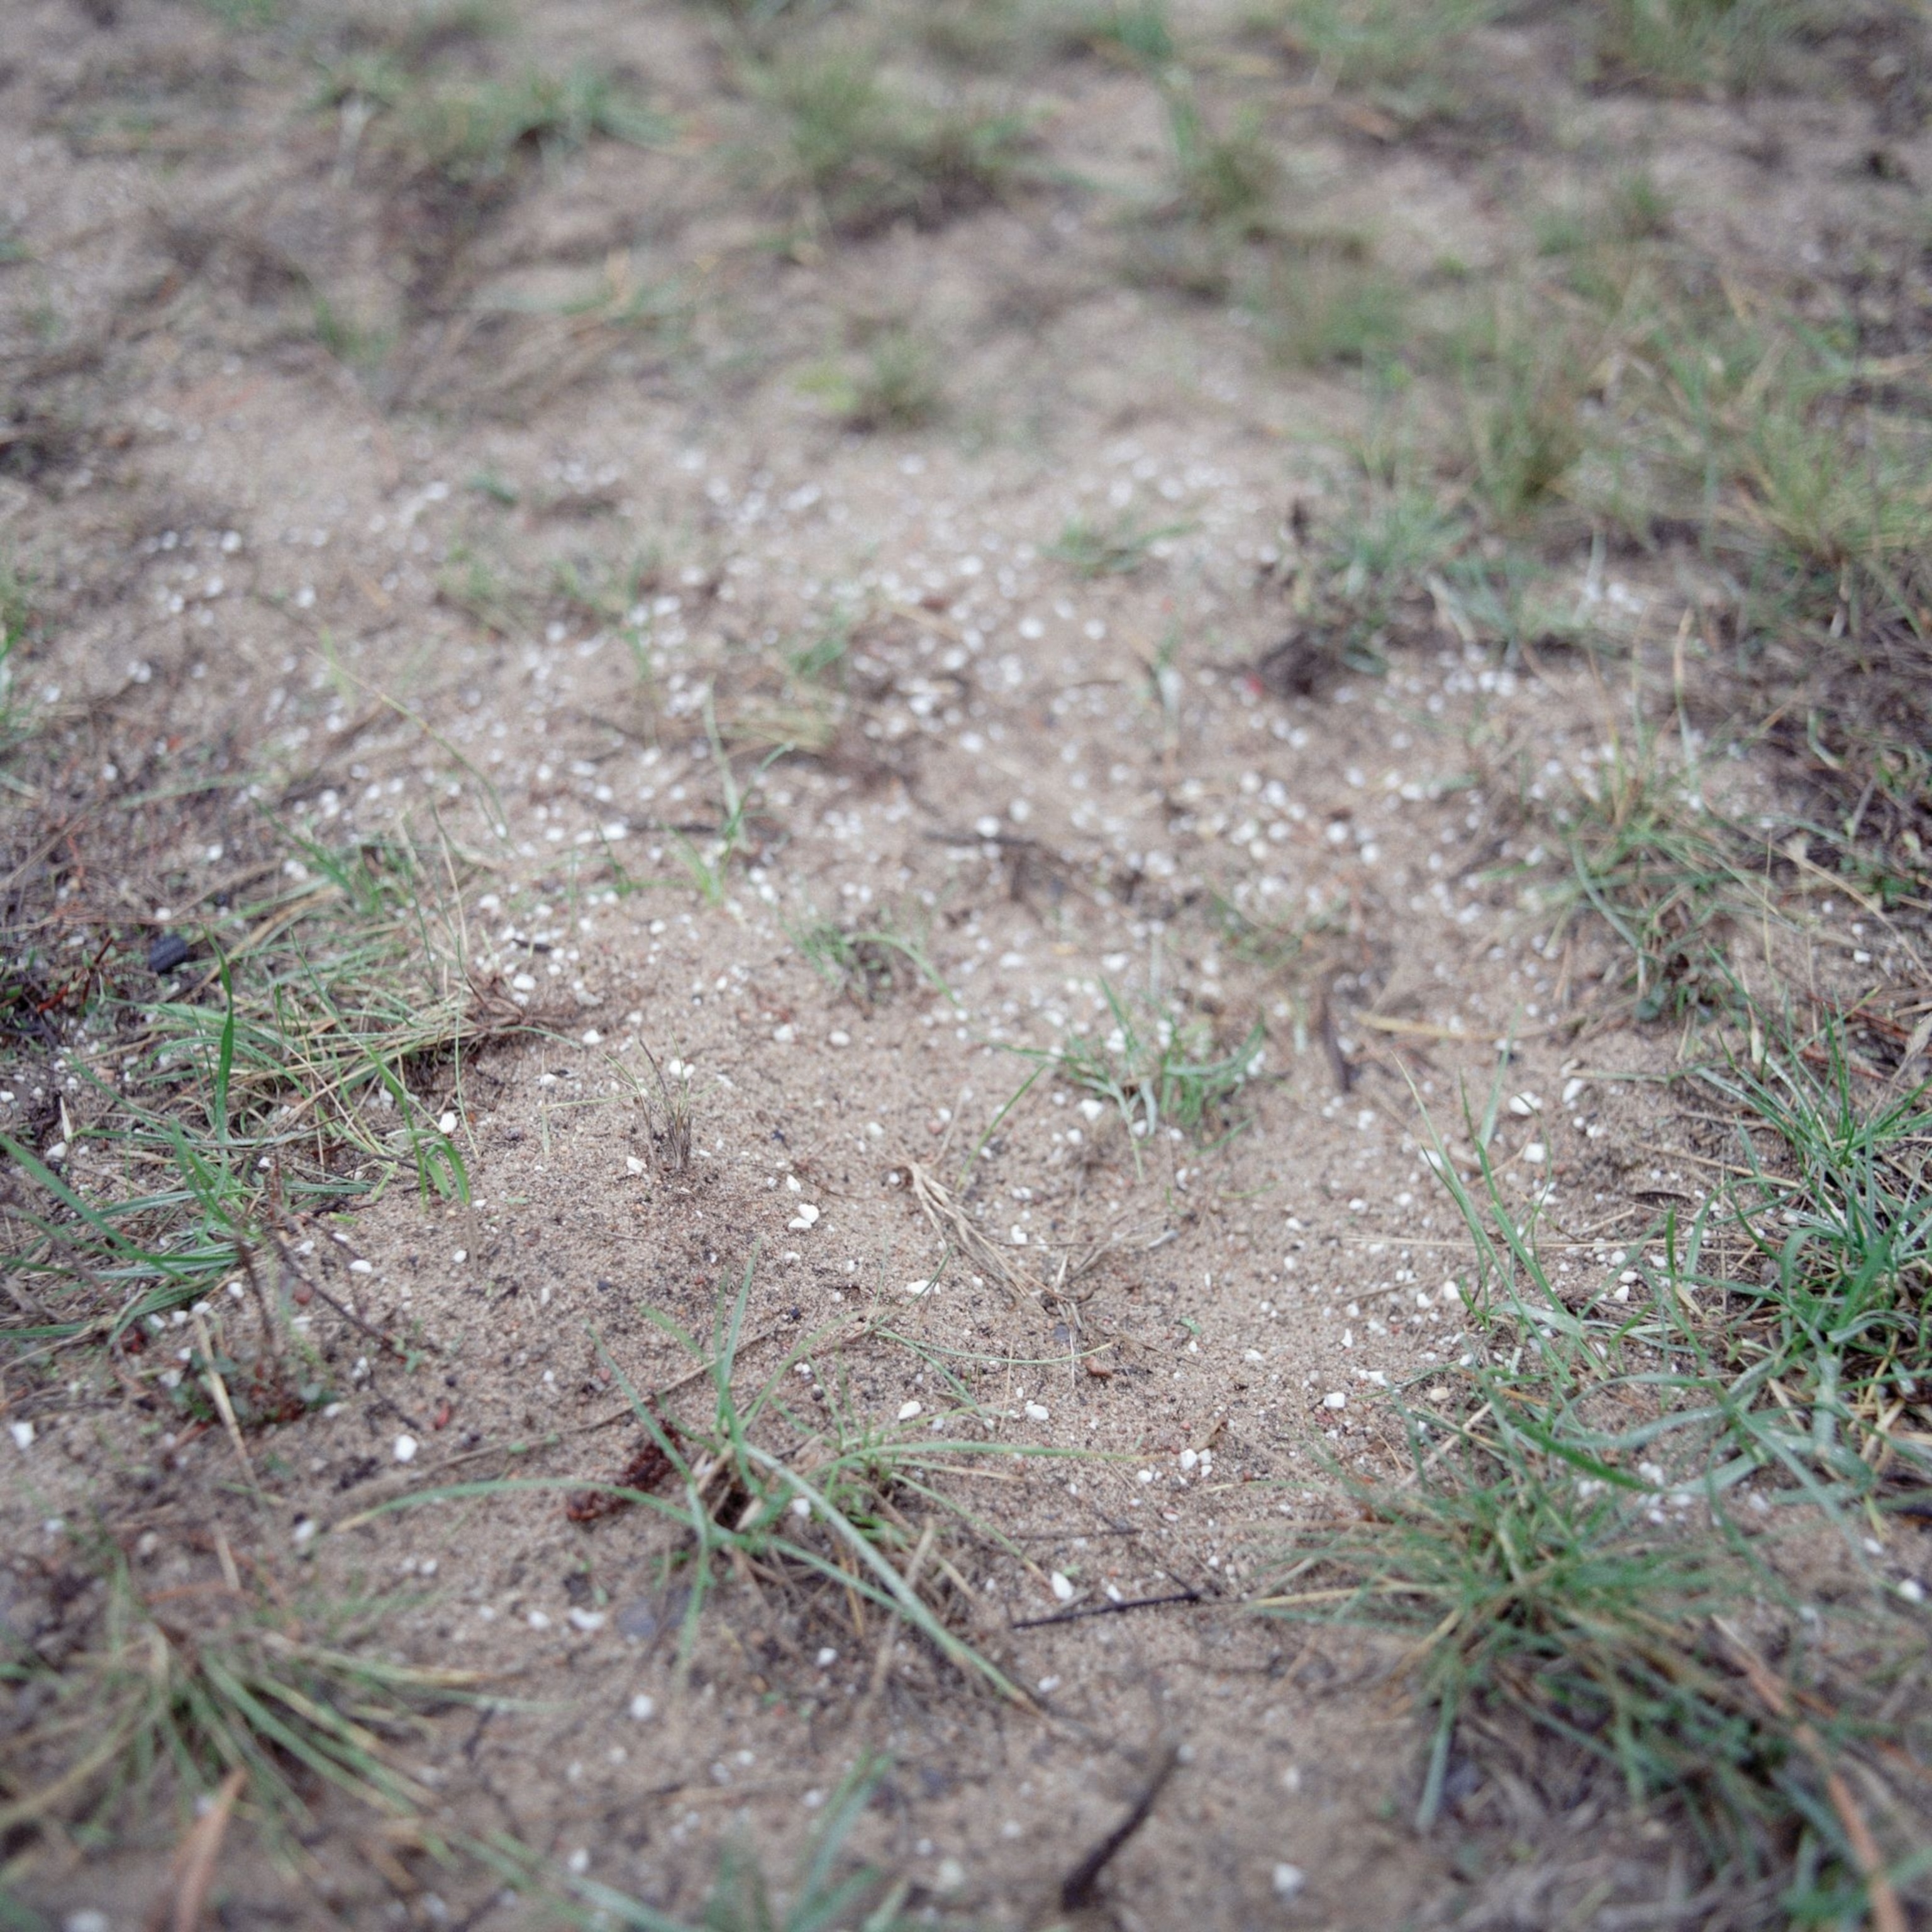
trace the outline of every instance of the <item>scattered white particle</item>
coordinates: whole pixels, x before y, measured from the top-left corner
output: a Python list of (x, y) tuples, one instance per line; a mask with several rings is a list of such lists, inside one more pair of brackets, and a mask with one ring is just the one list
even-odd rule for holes
[(800, 1203), (794, 1216), (786, 1223), (789, 1230), (802, 1232), (812, 1228), (820, 1219), (820, 1210), (815, 1205), (808, 1203)]
[(1915, 1605), (1921, 1604), (1926, 1600), (1924, 1588), (1916, 1579), (1907, 1577), (1898, 1584), (1898, 1594), (1905, 1600)]
[(348, 1267), (351, 1273), (360, 1275), (370, 1275), (374, 1273), (374, 1267), (373, 1263), (366, 1259), (358, 1258), (350, 1262)]
[(392, 1446), (392, 1452), (394, 1460), (400, 1463), (407, 1464), (413, 1460), (418, 1454), (418, 1446), (416, 1438), (406, 1432), (398, 1436)]
[(1323, 1406), (1329, 1409), (1340, 1411), (1346, 1407), (1347, 1400), (1346, 1392), (1340, 1390), (1331, 1390), (1323, 1396)]
[(318, 1533), (319, 1526), (313, 1519), (304, 1517), (298, 1521), (294, 1526), (292, 1539), (294, 1546), (298, 1550), (306, 1548)]
[(27, 1420), (18, 1420), (8, 1424), (9, 1432), (16, 1448), (23, 1453), (31, 1448), (35, 1439), (35, 1430), (33, 1423)]
[(540, 1610), (533, 1610), (527, 1613), (526, 1622), (529, 1628), (536, 1631), (544, 1631), (551, 1628), (552, 1620), (548, 1614)]
[(897, 1419), (904, 1421), (913, 1419), (920, 1415), (923, 1412), (922, 1403), (915, 1398), (902, 1403), (897, 1412)]
[(826, 1646), (820, 1648), (816, 1654), (815, 1662), (817, 1667), (821, 1670), (827, 1669), (837, 1660), (838, 1653), (835, 1648)]
[(588, 1870), (590, 1862), (590, 1855), (587, 1848), (580, 1846), (572, 1850), (566, 1862), (568, 1868), (573, 1875), (582, 1875)]
[(910, 1296), (922, 1296), (928, 1293), (938, 1286), (937, 1279), (926, 1279), (912, 1281), (905, 1284), (903, 1292)]
[(1024, 1404), (1024, 1413), (1028, 1419), (1036, 1423), (1046, 1423), (1049, 1418), (1049, 1411), (1046, 1406), (1036, 1402), (1029, 1401)]
[(607, 1612), (599, 1610), (593, 1610), (579, 1606), (572, 1608), (568, 1613), (568, 1622), (578, 1631), (589, 1634), (602, 1629), (608, 1620)]
[(1064, 1574), (1057, 1570), (1052, 1573), (1048, 1580), (1053, 1594), (1057, 1600), (1064, 1603), (1071, 1601), (1075, 1594), (1075, 1586)]
[(454, 1133), (458, 1124), (458, 1117), (454, 1110), (446, 1110), (440, 1116), (438, 1121), (438, 1130), (446, 1136)]
[(1280, 1862), (1273, 1868), (1272, 1888), (1276, 1895), (1284, 1901), (1292, 1900), (1300, 1895), (1306, 1886), (1306, 1875), (1301, 1868), (1291, 1863)]
[(463, 1248), (458, 1248), (453, 1251), (452, 1261), (455, 1264), (461, 1264), (467, 1261), (467, 1250)]
[(634, 1695), (629, 1701), (628, 1714), (634, 1721), (644, 1722), (651, 1718), (655, 1713), (655, 1701), (650, 1695), (641, 1692)]

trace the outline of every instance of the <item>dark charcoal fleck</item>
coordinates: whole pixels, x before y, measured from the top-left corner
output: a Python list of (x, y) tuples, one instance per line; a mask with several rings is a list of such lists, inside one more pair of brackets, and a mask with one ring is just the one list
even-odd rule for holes
[(149, 944), (146, 961), (149, 971), (158, 975), (171, 973), (188, 960), (191, 953), (190, 944), (179, 933), (165, 931)]

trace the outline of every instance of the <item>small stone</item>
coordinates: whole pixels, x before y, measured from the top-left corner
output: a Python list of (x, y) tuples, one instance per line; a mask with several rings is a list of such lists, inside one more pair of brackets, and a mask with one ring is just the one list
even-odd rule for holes
[(1284, 1901), (1292, 1900), (1298, 1898), (1305, 1888), (1306, 1882), (1306, 1875), (1301, 1868), (1291, 1863), (1282, 1862), (1274, 1864), (1272, 1874), (1272, 1888), (1276, 1897)]
[(173, 971), (190, 958), (191, 949), (187, 940), (178, 932), (170, 931), (160, 934), (150, 943), (146, 956), (147, 970), (159, 976)]
[(935, 1280), (928, 1279), (910, 1282), (905, 1285), (903, 1292), (910, 1296), (923, 1296), (938, 1286)]
[(820, 1648), (817, 1653), (815, 1660), (817, 1667), (821, 1670), (829, 1669), (837, 1660), (838, 1654), (836, 1649), (829, 1646)]
[(16, 1448), (23, 1453), (31, 1448), (35, 1439), (36, 1431), (32, 1421), (18, 1420), (8, 1424), (9, 1432)]
[(106, 1913), (97, 1909), (82, 1908), (68, 1913), (62, 1921), (62, 1932), (110, 1932), (110, 1921)]
[(1028, 1420), (1037, 1423), (1046, 1423), (1049, 1418), (1049, 1411), (1046, 1406), (1036, 1402), (1029, 1401), (1024, 1404), (1024, 1413)]
[(788, 1230), (801, 1232), (808, 1230), (816, 1225), (820, 1217), (820, 1211), (818, 1207), (808, 1203), (800, 1203), (796, 1213), (787, 1224)]
[(454, 1134), (458, 1124), (458, 1117), (453, 1110), (445, 1110), (438, 1120), (438, 1130), (446, 1136)]
[(307, 1549), (318, 1532), (318, 1526), (314, 1520), (304, 1517), (297, 1522), (294, 1526), (292, 1539), (294, 1546), (298, 1551)]
[(373, 1274), (374, 1271), (374, 1264), (365, 1258), (356, 1258), (349, 1263), (350, 1271), (352, 1274), (365, 1276)]
[(634, 1695), (628, 1702), (628, 1714), (632, 1720), (640, 1723), (649, 1720), (655, 1713), (655, 1702), (653, 1698), (647, 1694), (640, 1692)]
[(608, 1620), (606, 1612), (573, 1606), (568, 1612), (568, 1622), (578, 1631), (587, 1634), (602, 1630)]
[(1074, 1586), (1064, 1574), (1056, 1570), (1049, 1576), (1049, 1586), (1056, 1600), (1064, 1604), (1071, 1601), (1076, 1592)]
[(406, 1464), (412, 1462), (417, 1455), (419, 1446), (416, 1438), (406, 1432), (397, 1436), (392, 1447), (393, 1457), (398, 1463)]
[(851, 1044), (851, 1038), (849, 1034), (842, 1030), (835, 1030), (828, 1035), (829, 1043), (833, 1047), (841, 1048), (848, 1046)]
[(1331, 1410), (1340, 1411), (1346, 1407), (1347, 1400), (1346, 1392), (1333, 1390), (1323, 1396), (1323, 1406)]
[(922, 1403), (914, 1398), (903, 1402), (897, 1412), (897, 1419), (904, 1421), (916, 1418), (923, 1412)]
[(548, 1614), (540, 1610), (533, 1610), (528, 1612), (526, 1620), (529, 1628), (534, 1631), (542, 1632), (551, 1628), (552, 1621)]

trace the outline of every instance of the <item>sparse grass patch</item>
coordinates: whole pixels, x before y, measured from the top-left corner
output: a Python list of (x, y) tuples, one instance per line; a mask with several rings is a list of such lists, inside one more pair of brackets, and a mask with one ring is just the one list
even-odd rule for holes
[[(1021, 1694), (979, 1645), (977, 1599), (947, 1545), (970, 1519), (940, 1485), (946, 1474), (974, 1459), (1028, 1454), (1009, 1445), (910, 1432), (904, 1423), (869, 1420), (854, 1408), (829, 1358), (838, 1339), (827, 1332), (802, 1336), (746, 1397), (736, 1390), (755, 1257), (733, 1294), (722, 1286), (708, 1341), (648, 1306), (643, 1314), (692, 1360), (708, 1387), (704, 1414), (672, 1415), (632, 1386), (608, 1356), (644, 1439), (631, 1474), (578, 1488), (569, 1505), (574, 1520), (591, 1523), (616, 1508), (640, 1508), (662, 1520), (674, 1535), (661, 1565), (688, 1587), (679, 1650), (680, 1682), (692, 1662), (707, 1596), (733, 1577), (752, 1577), (848, 1631), (859, 1600), (884, 1613), (886, 1652), (902, 1628), (924, 1640), (933, 1655), (969, 1679), (1009, 1697)], [(370, 1513), (556, 1484), (532, 1479), (452, 1486), (418, 1492)], [(956, 1381), (953, 1392), (970, 1408), (970, 1398)], [(824, 1396), (823, 1406), (802, 1400), (814, 1390)]]
[(1050, 1066), (1067, 1083), (1115, 1109), (1132, 1136), (1144, 1139), (1164, 1124), (1195, 1132), (1219, 1122), (1242, 1089), (1261, 1070), (1266, 1032), (1258, 1019), (1232, 1050), (1218, 1044), (1210, 1022), (1188, 1014), (1156, 990), (1146, 1000), (1127, 998), (1103, 980), (1101, 986), (1112, 1022), (1109, 1032), (1097, 1039), (1071, 1034), (1058, 1052), (1028, 1054)]
[[(1736, 1372), (1688, 1338), (1724, 1332), (1724, 1295), (1746, 1293), (1736, 1254), (1700, 1274), (1684, 1272), (1675, 1256), (1719, 1246), (1715, 1224), (1663, 1232), (1672, 1265), (1646, 1271), (1651, 1305), (1619, 1302), (1629, 1289), (1559, 1285), (1536, 1250), (1536, 1216), (1504, 1202), (1486, 1150), (1486, 1124), (1471, 1129), (1483, 1174), (1479, 1197), (1438, 1144), (1433, 1160), (1476, 1245), (1476, 1265), (1464, 1288), (1467, 1384), (1452, 1405), (1409, 1415), (1412, 1473), (1389, 1482), (1345, 1478), (1360, 1512), (1354, 1523), (1298, 1540), (1262, 1608), (1367, 1624), (1413, 1640), (1402, 1661), (1434, 1718), (1416, 1820), (1426, 1831), (1451, 1802), (1448, 1773), (1456, 1752), (1576, 1803), (1579, 1772), (1600, 1766), (1632, 1808), (1684, 1825), (1704, 1881), (1721, 1885), (1742, 1925), (1768, 1927), (1887, 1904), (1922, 1893), (1927, 1874), (1908, 1854), (1925, 1838), (1924, 1792), (1884, 1770), (1900, 1712), (1926, 1667), (1924, 1640), (1884, 1608), (1875, 1589), (1825, 1617), (1798, 1604), (1778, 1574), (1775, 1542), (1754, 1545), (1728, 1514), (1738, 1485), (1769, 1469), (1792, 1478), (1790, 1496), (1818, 1494), (1788, 1407), (1766, 1393), (1793, 1359)], [(1738, 1430), (1740, 1411), (1771, 1415), (1798, 1453), (1784, 1456)], [(1821, 1468), (1825, 1484), (1840, 1488), (1844, 1471)], [(1921, 1722), (1907, 1750), (1932, 1745)]]
[(1078, 516), (1069, 521), (1045, 553), (1088, 580), (1138, 573), (1159, 544), (1186, 533), (1193, 526), (1183, 523), (1148, 526), (1128, 516), (1105, 524)]
[(1283, 362), (1307, 370), (1334, 364), (1370, 366), (1394, 356), (1405, 340), (1410, 295), (1394, 277), (1376, 262), (1368, 244), (1358, 238), (1316, 236), (1289, 244), (1267, 276), (1252, 304), (1264, 339)]
[(817, 920), (790, 929), (791, 940), (799, 953), (826, 986), (860, 1006), (869, 1008), (922, 982), (957, 1004), (952, 991), (932, 962), (922, 933), (902, 931), (889, 916), (868, 927), (844, 927), (830, 920)]
[(396, 137), (416, 163), (458, 187), (484, 184), (501, 178), (525, 156), (542, 160), (604, 137), (644, 147), (668, 140), (670, 124), (609, 74), (584, 69), (559, 76), (532, 71), (509, 80), (457, 82), (410, 90), (394, 103)]
[(864, 236), (903, 220), (928, 229), (1011, 194), (1025, 177), (1029, 139), (1024, 120), (1016, 114), (988, 112), (962, 99), (930, 104), (879, 79), (874, 57), (854, 50), (771, 64), (752, 73), (753, 91), (780, 118), (783, 132), (770, 169), (777, 184), (794, 195), (807, 223), (847, 235)]
[(699, 1923), (677, 1920), (596, 1880), (555, 1870), (524, 1847), (500, 1840), (483, 1848), (483, 1856), (514, 1888), (533, 1889), (587, 1932), (634, 1928), (634, 1932), (824, 1932), (849, 1923), (866, 1932), (904, 1932), (938, 1922), (930, 1904), (915, 1914), (904, 1910), (915, 1889), (910, 1882), (844, 1857), (844, 1844), (890, 1767), (883, 1759), (861, 1759), (833, 1790), (788, 1883), (776, 1888), (755, 1847), (740, 1840), (726, 1846)]
[(1732, 920), (1743, 912), (1769, 913), (1762, 860), (1753, 866), (1750, 840), (1702, 798), (1698, 772), (1665, 758), (1664, 737), (1636, 715), (1626, 733), (1612, 726), (1606, 754), (1548, 806), (1548, 820), (1569, 862), (1567, 878), (1538, 894), (1540, 904), (1558, 914), (1551, 944), (1573, 918), (1594, 914), (1622, 942), (1631, 961), (1638, 1017), (1648, 1020), (1704, 1007), (1728, 1008), (1737, 995), (1724, 947)]
[(801, 386), (820, 399), (843, 427), (860, 434), (901, 431), (923, 427), (938, 418), (945, 404), (938, 356), (928, 340), (912, 328), (890, 327), (875, 332), (858, 356), (814, 368), (801, 379)]
[(46, 1131), (35, 1144), (0, 1136), (14, 1168), (0, 1205), (7, 1277), (16, 1304), (2, 1331), (22, 1343), (89, 1333), (119, 1336), (134, 1324), (206, 1295), (241, 1271), (288, 1214), (364, 1196), (400, 1171), (429, 1196), (466, 1198), (467, 1178), (451, 1103), (460, 1106), (463, 1054), (524, 1022), (511, 994), (470, 979), (456, 935), (434, 908), (415, 854), (399, 844), (340, 854), (304, 844), (299, 882), (190, 935), (206, 950), (177, 989), (100, 995), (75, 1065), (83, 1077), (67, 1125)]
[(12, 1840), (42, 1832), (91, 1850), (107, 1843), (134, 1814), (170, 1803), (185, 1817), (232, 1775), (252, 1822), (274, 1837), (310, 1823), (316, 1802), (330, 1790), (391, 1816), (416, 1814), (430, 1801), (398, 1756), (403, 1740), (422, 1732), (427, 1714), (473, 1694), (476, 1673), (397, 1664), (365, 1647), (392, 1605), (281, 1602), (235, 1570), (229, 1590), (145, 1593), (122, 1551), (102, 1536), (81, 1551), (95, 1575), (80, 1612), (88, 1627), (81, 1643), (56, 1666), (10, 1634), (0, 1672), (29, 1716), (8, 1740), (9, 1788), (0, 1802), (0, 1828)]
[(1456, 118), (1465, 106), (1464, 79), (1460, 72), (1466, 37), (1501, 12), (1500, 0), (1270, 0), (1253, 15), (1256, 26), (1278, 36), (1290, 50), (1309, 60), (1340, 90), (1363, 96), (1400, 123), (1411, 124), (1433, 118)]
[(1608, 0), (1590, 10), (1590, 60), (1593, 72), (1604, 80), (1670, 92), (1696, 92), (1717, 87), (1744, 92), (1777, 77), (1801, 33), (1816, 20), (1814, 11), (1802, 0)]
[(1184, 216), (1242, 239), (1255, 239), (1266, 233), (1281, 172), (1279, 161), (1263, 136), (1258, 117), (1249, 116), (1218, 132), (1209, 122), (1190, 80), (1178, 76), (1165, 86), (1169, 130), (1173, 147), (1178, 206)]

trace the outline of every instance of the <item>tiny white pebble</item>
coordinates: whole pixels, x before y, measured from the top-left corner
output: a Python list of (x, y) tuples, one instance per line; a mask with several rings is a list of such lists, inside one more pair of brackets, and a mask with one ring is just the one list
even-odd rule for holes
[(574, 1850), (569, 1855), (566, 1862), (568, 1868), (573, 1875), (581, 1875), (588, 1870), (590, 1862), (590, 1856), (587, 1848), (580, 1846)]
[(370, 1275), (374, 1272), (374, 1264), (367, 1259), (356, 1258), (350, 1262), (349, 1268), (351, 1273), (360, 1275)]
[(820, 1217), (820, 1211), (816, 1206), (808, 1203), (800, 1203), (796, 1214), (786, 1223), (789, 1230), (801, 1232), (808, 1230), (816, 1224)]
[(574, 1606), (568, 1613), (568, 1620), (573, 1628), (581, 1632), (591, 1633), (602, 1628), (608, 1619), (606, 1612)]
[(396, 1462), (406, 1464), (413, 1461), (418, 1452), (418, 1444), (413, 1436), (406, 1432), (398, 1436), (393, 1444), (392, 1453)]
[(653, 1698), (647, 1694), (640, 1692), (634, 1695), (629, 1701), (628, 1714), (634, 1721), (640, 1722), (647, 1721), (655, 1713), (655, 1702)]
[(19, 1420), (8, 1424), (9, 1432), (17, 1449), (23, 1452), (30, 1448), (35, 1439), (35, 1427), (31, 1421)]
[(1046, 1406), (1038, 1402), (1029, 1401), (1024, 1406), (1024, 1413), (1028, 1419), (1036, 1423), (1043, 1423), (1049, 1420), (1049, 1412)]
[(439, 1131), (446, 1136), (454, 1133), (458, 1124), (458, 1116), (453, 1110), (446, 1110), (440, 1117), (438, 1123)]
[(548, 1630), (551, 1626), (552, 1620), (547, 1613), (539, 1610), (534, 1610), (527, 1613), (526, 1622), (531, 1630), (540, 1632)]
[(1272, 1888), (1276, 1896), (1285, 1901), (1292, 1900), (1299, 1896), (1306, 1886), (1306, 1876), (1302, 1869), (1290, 1863), (1282, 1862), (1274, 1865), (1272, 1875)]
[(1062, 1604), (1070, 1601), (1076, 1593), (1074, 1586), (1064, 1574), (1055, 1570), (1049, 1576), (1049, 1582), (1054, 1597)]
[(292, 1540), (297, 1550), (304, 1549), (318, 1533), (318, 1526), (313, 1519), (304, 1517), (294, 1526)]
[(817, 1653), (815, 1660), (817, 1667), (822, 1670), (828, 1668), (837, 1660), (838, 1653), (836, 1648), (827, 1646), (820, 1648)]
[(1347, 1398), (1346, 1392), (1340, 1390), (1332, 1390), (1323, 1396), (1323, 1406), (1329, 1409), (1340, 1411), (1346, 1406)]
[(829, 1044), (836, 1048), (842, 1048), (850, 1046), (851, 1042), (850, 1034), (842, 1030), (835, 1030), (828, 1035)]
[(453, 1252), (452, 1260), (454, 1263), (459, 1265), (466, 1262), (467, 1257), (467, 1252), (466, 1249), (458, 1248)]
[(1922, 1604), (1926, 1600), (1924, 1588), (1916, 1579), (1906, 1578), (1898, 1585), (1898, 1593), (1904, 1600), (1916, 1605)]
[(916, 1418), (923, 1412), (922, 1402), (914, 1399), (902, 1402), (898, 1412), (898, 1420), (903, 1421)]

